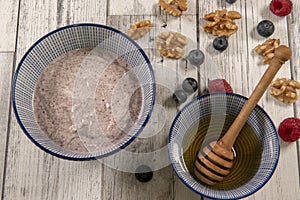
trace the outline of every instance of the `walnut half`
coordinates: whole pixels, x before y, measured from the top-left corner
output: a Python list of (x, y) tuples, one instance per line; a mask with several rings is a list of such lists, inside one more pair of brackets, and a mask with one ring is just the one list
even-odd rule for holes
[(128, 36), (135, 40), (136, 40), (144, 36), (145, 35), (152, 29), (153, 25), (150, 20), (145, 20), (136, 23), (132, 25), (127, 33)]
[(204, 31), (210, 33), (215, 36), (221, 36), (228, 37), (238, 31), (238, 27), (236, 24), (233, 20), (238, 19), (242, 18), (241, 17), (240, 13), (236, 11), (228, 11), (225, 9), (223, 10), (217, 10), (214, 12), (210, 12), (212, 13), (205, 14), (204, 19), (208, 21), (204, 25)]
[(267, 40), (262, 44), (258, 45), (254, 48), (254, 51), (258, 54), (263, 56), (263, 63), (266, 64), (270, 63), (270, 62), (274, 56), (275, 49), (279, 47), (280, 43), (280, 39), (273, 39), (271, 38)]
[(174, 16), (181, 16), (183, 11), (186, 11), (187, 9), (187, 0), (159, 0), (159, 6), (162, 7), (160, 8), (166, 12), (166, 13), (171, 14)]
[(158, 50), (160, 53), (162, 55), (169, 58), (173, 58), (177, 59), (181, 58), (184, 54), (185, 53), (184, 46), (186, 46), (188, 42), (187, 38), (183, 35), (177, 32), (163, 32), (158, 35), (158, 39), (156, 43)]
[(285, 78), (278, 78), (272, 83), (272, 87), (270, 91), (270, 94), (279, 100), (285, 103), (292, 103), (296, 102), (298, 98), (297, 89), (300, 89), (300, 82), (299, 84), (296, 80), (292, 80)]

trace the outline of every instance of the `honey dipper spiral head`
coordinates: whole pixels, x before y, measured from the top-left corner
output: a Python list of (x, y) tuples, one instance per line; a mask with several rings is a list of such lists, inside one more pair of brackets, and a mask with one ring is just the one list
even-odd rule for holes
[(234, 154), (232, 150), (229, 150), (223, 146), (221, 142), (220, 141), (218, 142), (212, 142), (207, 146), (200, 150), (196, 158), (194, 172), (197, 178), (208, 185), (214, 185), (223, 180), (229, 173), (233, 165)]

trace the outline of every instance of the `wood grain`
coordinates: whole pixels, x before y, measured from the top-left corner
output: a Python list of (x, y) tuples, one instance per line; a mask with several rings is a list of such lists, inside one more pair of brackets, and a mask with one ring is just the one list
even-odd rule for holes
[[(126, 33), (131, 24), (135, 23), (142, 20), (151, 20), (155, 27), (146, 35), (142, 38), (136, 41), (138, 43), (148, 56), (154, 69), (156, 81), (156, 102), (150, 120), (141, 134), (128, 147), (124, 149), (127, 153), (112, 156), (112, 160), (118, 165), (123, 165), (128, 162), (127, 155), (132, 155), (131, 162), (137, 164), (128, 165), (132, 168), (132, 172), (140, 165), (148, 165), (155, 171), (153, 180), (148, 183), (141, 184), (137, 180), (131, 179), (124, 181), (124, 173), (118, 172), (115, 176), (118, 181), (114, 181), (115, 187), (111, 188), (116, 199), (121, 199), (126, 197), (129, 199), (172, 199), (173, 187), (173, 176), (171, 168), (168, 161), (167, 144), (169, 128), (172, 122), (172, 117), (168, 117), (172, 115), (173, 117), (176, 113), (176, 105), (170, 99), (174, 89), (169, 83), (176, 82), (176, 75), (169, 77), (170, 82), (168, 82), (164, 79), (166, 74), (172, 70), (165, 69), (160, 56), (155, 48), (155, 43), (157, 32), (159, 32), (163, 23), (162, 21), (152, 16), (143, 15), (131, 16), (118, 16), (108, 16), (108, 25), (117, 28)], [(105, 169), (105, 174), (115, 174), (116, 171), (106, 168)], [(133, 183), (135, 187), (127, 187)], [(141, 153), (138, 156), (133, 153)], [(121, 171), (121, 166), (117, 168)], [(160, 185), (160, 187), (155, 187), (155, 185)], [(136, 191), (136, 187), (141, 188)]]
[[(34, 145), (22, 132), (13, 114), (9, 120), (9, 92), (14, 55), (2, 51), (16, 51), (16, 64), (33, 43), (42, 36), (56, 28), (75, 23), (89, 22), (107, 24), (126, 32), (130, 25), (140, 20), (149, 19), (155, 24), (155, 28), (143, 38), (137, 41), (147, 54), (155, 70), (158, 83), (157, 87), (156, 100), (157, 107), (149, 127), (143, 134), (124, 150), (131, 153), (152, 152), (160, 155), (153, 156), (153, 168), (158, 167), (157, 163), (169, 160), (166, 147), (170, 126), (177, 112), (184, 104), (177, 107), (170, 98), (174, 90), (180, 87), (182, 80), (187, 77), (198, 78), (200, 94), (205, 94), (209, 80), (217, 78), (224, 78), (230, 83), (236, 93), (247, 96), (251, 93), (266, 68), (261, 62), (261, 57), (253, 53), (253, 48), (265, 40), (257, 34), (255, 27), (261, 20), (266, 19), (273, 21), (276, 27), (275, 33), (271, 37), (280, 38), (282, 44), (290, 45), (293, 50), (293, 56), (291, 62), (284, 65), (277, 76), (292, 78), (300, 81), (299, 26), (298, 14), (300, 10), (300, 5), (299, 1), (294, 1), (293, 13), (287, 17), (277, 17), (268, 10), (269, 0), (256, 0), (238, 1), (233, 4), (229, 4), (222, 0), (199, 2), (199, 8), (196, 7), (196, 0), (189, 0), (189, 10), (179, 18), (168, 15), (161, 11), (157, 4), (158, 0), (95, 0), (84, 2), (75, 0), (43, 1), (36, 0), (15, 2), (8, 2), (0, 0), (0, 27), (0, 92), (1, 98), (0, 113), (1, 121), (0, 128), (2, 133), (9, 133), (9, 138), (6, 171), (2, 194), (4, 200), (17, 199), (47, 200), (62, 199), (104, 199), (124, 199), (137, 200), (141, 199), (176, 200), (186, 199), (193, 200), (204, 199), (190, 190), (180, 181), (169, 165), (154, 172), (153, 179), (147, 183), (140, 183), (135, 179), (134, 174), (119, 171), (109, 167), (101, 161), (78, 162), (62, 160), (45, 153)], [(287, 199), (300, 199), (299, 168), (300, 154), (299, 143), (286, 143), (281, 141), (281, 153), (279, 163), (274, 175), (266, 185), (256, 193), (246, 198), (255, 200), (272, 199), (276, 200)], [(205, 62), (198, 70), (192, 66), (184, 59), (177, 61), (165, 59), (158, 55), (155, 46), (155, 37), (160, 31), (181, 31), (192, 41), (187, 48), (187, 52), (197, 46), (206, 54)], [(236, 21), (239, 27), (238, 32), (229, 38), (229, 48), (223, 52), (219, 52), (213, 49), (212, 44), (214, 37), (204, 32), (202, 27), (204, 23), (203, 14), (219, 9), (226, 9), (240, 11), (243, 18)], [(299, 101), (292, 105), (288, 105), (281, 103), (266, 93), (259, 103), (271, 117), (276, 127), (285, 118), (291, 116), (300, 117)], [(3, 170), (6, 140), (0, 140), (0, 179), (3, 175)], [(124, 163), (124, 158), (117, 156), (115, 163)], [(197, 30), (197, 22), (196, 13), (199, 13), (199, 30)], [(17, 28), (18, 12), (20, 14)], [(188, 100), (195, 96), (191, 95)]]
[[(300, 1), (295, 1), (297, 2), (293, 2), (293, 12), (288, 16), (288, 20), (289, 40), (289, 44), (293, 51), (292, 50), (291, 69), (291, 78), (296, 80), (300, 83), (300, 54), (299, 47), (300, 49), (299, 38), (300, 33), (299, 29), (300, 25), (300, 21), (298, 17), (297, 18), (297, 13), (300, 9)], [(300, 102), (299, 100), (293, 105), (294, 107), (294, 116), (300, 118)], [(298, 143), (297, 147), (298, 151), (298, 161), (299, 165), (298, 166), (298, 175), (300, 178), (300, 139), (296, 142)], [(298, 94), (299, 96), (299, 92), (298, 90)]]
[[(56, 29), (70, 24), (81, 23), (95, 23), (106, 24), (106, 1), (98, 1), (94, 0), (87, 3), (81, 3), (75, 0), (61, 0), (54, 2), (48, 0), (44, 2), (33, 1), (29, 1), (21, 2), (20, 17), (20, 24), (19, 31), (21, 31), (18, 38), (19, 39), (18, 48), (18, 54), (17, 61), (19, 61), (27, 49), (35, 42), (40, 38), (51, 31)], [(38, 12), (42, 10), (44, 12)]]
[[(120, 1), (116, 0), (109, 0), (109, 9), (108, 14), (111, 15), (160, 15), (158, 14), (164, 13), (160, 8), (158, 2), (158, 0), (123, 0), (121, 4), (120, 5)], [(188, 1), (188, 10), (183, 12), (183, 15), (195, 15), (196, 13), (196, 6), (195, 0), (192, 0)]]
[[(11, 121), (9, 134), (10, 138), (7, 161), (7, 167), (6, 176), (3, 194), (4, 199), (97, 199), (101, 198), (101, 191), (103, 175), (101, 169), (103, 168), (102, 163), (96, 162), (73, 162), (62, 160), (47, 154), (39, 149), (24, 135), (16, 121), (13, 115)], [(45, 34), (61, 26), (73, 23), (89, 22), (106, 23), (106, 1), (97, 1), (95, 0), (83, 3), (76, 1), (61, 1), (53, 2), (49, 1), (22, 1), (20, 6), (20, 22), (17, 48), (17, 63), (30, 46), (38, 39)]]
[[(234, 35), (229, 38), (229, 48), (224, 52), (215, 55), (210, 53), (205, 55), (214, 55), (214, 66), (219, 66), (222, 75), (232, 86), (236, 92), (245, 96), (249, 95), (256, 85), (266, 68), (265, 66), (261, 64), (261, 57), (253, 53), (253, 48), (258, 44), (262, 43), (265, 39), (258, 35), (256, 31), (256, 26), (262, 19), (269, 19), (276, 24), (276, 31), (272, 37), (278, 37), (282, 40), (282, 44), (287, 44), (287, 26), (286, 21), (271, 14), (268, 8), (269, 2), (267, 1), (252, 1), (240, 1), (231, 5), (227, 4), (223, 1), (220, 1), (216, 4), (209, 4), (204, 7), (200, 6), (200, 16), (204, 16), (201, 13), (205, 13), (213, 11), (217, 9), (238, 10), (243, 16), (242, 21), (236, 20), (240, 30)], [(289, 148), (282, 148), (282, 151), (279, 164), (274, 176), (268, 184), (258, 192), (247, 198), (264, 199), (278, 199), (281, 194), (285, 199), (292, 198), (298, 199), (299, 189), (298, 176), (292, 176), (295, 172), (295, 167), (297, 167), (296, 150), (295, 145), (292, 144)], [(281, 119), (293, 112), (291, 107), (282, 105), (275, 100), (267, 93), (266, 93), (259, 103), (267, 112), (270, 115), (276, 126), (278, 126)], [(279, 183), (288, 180), (280, 176), (288, 173), (283, 170), (287, 168), (286, 163), (293, 165), (293, 170), (288, 175), (295, 186), (291, 188), (290, 185)], [(287, 63), (284, 69), (281, 70), (278, 75), (280, 77), (285, 76), (289, 76), (290, 72)], [(286, 159), (293, 159), (289, 161), (281, 161)], [(277, 180), (272, 181), (275, 176)], [(287, 192), (292, 190), (295, 192)], [(203, 38), (208, 37), (204, 35)], [(291, 158), (288, 156), (293, 155)]]
[[(250, 37), (248, 39), (248, 53), (249, 57), (248, 64), (249, 67), (247, 71), (249, 75), (249, 88), (251, 91), (259, 79), (261, 74), (265, 71), (266, 67), (260, 64), (262, 58), (254, 54), (253, 55), (253, 50), (256, 45), (265, 41), (265, 39), (258, 35), (255, 29), (257, 24), (264, 19), (268, 19), (272, 21), (276, 24), (276, 30), (272, 36), (272, 38), (280, 38), (282, 44), (288, 45), (288, 30), (286, 20), (285, 18), (281, 18), (274, 15), (269, 11), (269, 1), (264, 1), (264, 3), (256, 0), (246, 1), (247, 23), (247, 33)], [(281, 150), (280, 159), (276, 170), (270, 181), (259, 191), (253, 195), (254, 198), (263, 199), (278, 199), (279, 195), (283, 199), (300, 199), (299, 184), (299, 178), (295, 174), (297, 171), (298, 163), (296, 154), (297, 150), (295, 144), (287, 144), (281, 141)], [(285, 118), (293, 114), (293, 107), (290, 105), (283, 104), (274, 98), (267, 92), (259, 103), (269, 115), (277, 128), (278, 128), (280, 122)], [(291, 72), (289, 66), (290, 62), (287, 62), (278, 73), (276, 77), (290, 77)], [(250, 6), (255, 4), (255, 10)]]
[(0, 51), (15, 51), (16, 34), (17, 28), (17, 19), (18, 15), (19, 1), (10, 1), (0, 0), (0, 27), (1, 27), (0, 34), (0, 38), (4, 38), (0, 40)]
[[(197, 40), (196, 19), (196, 15), (185, 15), (180, 18), (177, 18), (169, 16), (164, 16), (164, 20), (167, 26), (164, 31), (173, 31), (181, 33), (188, 38), (189, 42), (185, 48), (185, 56), (181, 59), (177, 61), (176, 60), (164, 59), (163, 67), (172, 69), (174, 75), (175, 73), (177, 77), (176, 85), (174, 89), (181, 89), (181, 85), (184, 79), (188, 77), (191, 77), (197, 80), (198, 68), (190, 64), (186, 59), (187, 54), (192, 50), (197, 48)], [(187, 188), (178, 178), (174, 172), (174, 190), (173, 199), (182, 199), (183, 195), (187, 198), (192, 200), (193, 199), (199, 199), (200, 197)], [(177, 111), (178, 110), (182, 109), (191, 99), (197, 95), (196, 93), (188, 96), (187, 101), (177, 107)], [(175, 117), (174, 113), (168, 113), (168, 118), (173, 120)]]
[[(226, 1), (217, 1), (217, 3), (211, 2), (204, 6), (199, 6), (200, 27), (199, 34), (199, 43), (200, 47), (205, 53), (207, 62), (200, 70), (200, 82), (203, 93), (207, 90), (208, 84), (210, 80), (217, 79), (225, 79), (232, 87), (235, 93), (240, 94), (244, 96), (248, 96), (251, 92), (251, 88), (252, 86), (248, 87), (249, 81), (248, 67), (247, 63), (248, 57), (248, 45), (247, 43), (248, 37), (246, 25), (245, 2), (243, 1), (238, 1), (231, 5), (224, 2)], [(211, 35), (204, 32), (203, 26), (206, 21), (204, 19), (204, 15), (219, 9), (235, 10), (241, 13), (243, 19), (235, 21), (239, 29), (236, 33), (228, 38), (228, 47), (225, 51), (221, 52), (214, 49), (212, 44), (215, 37)], [(202, 199), (208, 199), (207, 197)]]
[(11, 85), (11, 80), (13, 68), (13, 62), (14, 54), (12, 53), (0, 53), (0, 75), (1, 73), (0, 80), (0, 131), (2, 136), (0, 142), (0, 176), (1, 180), (0, 185), (1, 190), (2, 190), (2, 186), (3, 182), (2, 183), (4, 173), (5, 171), (4, 167), (5, 163), (6, 148), (6, 144), (8, 135), (8, 126), (9, 114), (10, 108), (9, 110), (10, 102), (10, 91), (9, 89)]
[[(163, 128), (156, 136), (149, 140), (149, 138), (141, 144), (137, 138), (128, 148), (133, 149), (136, 151), (143, 149), (148, 146), (153, 146), (148, 151), (153, 151), (153, 149), (162, 148), (168, 144), (166, 142), (168, 137), (169, 128), (176, 114), (177, 110), (184, 106), (184, 104), (177, 108), (174, 106), (169, 106), (172, 101), (167, 104), (162, 103), (169, 101), (172, 94), (176, 89), (179, 89), (184, 78), (189, 77), (197, 78), (197, 69), (188, 64), (186, 60), (182, 59), (179, 61), (170, 59), (166, 59), (158, 55), (157, 54), (157, 50), (155, 49), (156, 53), (155, 52), (149, 55), (153, 64), (157, 83), (156, 103), (160, 104), (164, 110), (166, 120)], [(186, 49), (186, 53), (197, 47), (196, 40), (196, 30), (195, 26), (196, 20), (195, 16), (184, 16), (181, 18), (170, 17), (163, 14), (152, 21), (155, 27), (150, 33), (150, 37), (154, 38), (155, 41), (158, 33), (166, 31), (175, 31), (180, 32), (190, 39), (190, 43)], [(167, 185), (172, 186), (170, 182), (165, 182), (174, 179), (174, 191), (171, 191), (172, 187), (164, 188), (166, 187), (157, 187), (158, 194), (165, 190), (166, 197), (160, 196), (158, 197), (151, 193), (151, 199), (169, 199), (172, 195), (174, 199), (180, 199), (182, 192), (188, 190), (185, 186), (180, 183), (178, 178), (172, 173), (172, 169), (168, 166), (166, 173), (162, 175), (166, 177), (158, 183), (162, 186)], [(124, 31), (129, 28), (128, 24), (132, 24), (138, 21), (154, 18), (150, 16), (109, 16), (108, 24), (111, 21), (111, 25)], [(147, 52), (148, 49), (155, 47), (155, 43), (149, 42), (149, 38), (145, 37), (137, 41), (143, 49)], [(189, 189), (187, 195), (190, 196), (196, 196)], [(162, 155), (163, 158), (168, 159), (167, 151), (163, 152), (167, 155)], [(138, 193), (137, 196), (143, 196), (143, 194)], [(190, 95), (189, 100), (194, 96)], [(162, 28), (163, 24), (167, 27)], [(188, 29), (192, 26), (192, 30)], [(169, 93), (165, 89), (169, 89)], [(161, 141), (165, 141), (162, 144)], [(170, 191), (166, 191), (167, 188)]]

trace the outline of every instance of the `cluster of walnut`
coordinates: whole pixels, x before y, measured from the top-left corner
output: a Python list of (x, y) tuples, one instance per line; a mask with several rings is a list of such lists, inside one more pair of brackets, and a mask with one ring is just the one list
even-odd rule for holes
[(136, 23), (132, 25), (127, 33), (128, 36), (135, 40), (136, 40), (144, 36), (145, 35), (152, 29), (153, 25), (150, 20), (145, 20)]
[(270, 63), (270, 62), (274, 56), (275, 49), (279, 47), (280, 43), (280, 39), (271, 39), (271, 38), (267, 40), (264, 43), (259, 45), (254, 48), (254, 51), (258, 54), (263, 56), (263, 63), (267, 64)]
[(279, 100), (285, 103), (292, 103), (296, 102), (298, 98), (297, 89), (300, 89), (300, 83), (296, 82), (298, 81), (288, 79), (286, 78), (278, 78), (272, 83), (272, 87), (270, 91), (270, 94)]
[(166, 57), (171, 58), (177, 59), (181, 58), (184, 54), (185, 53), (184, 46), (187, 45), (188, 41), (188, 39), (183, 35), (177, 32), (163, 32), (158, 35), (158, 39), (156, 44), (159, 52), (160, 52), (160, 54)]
[(241, 15), (239, 12), (235, 11), (228, 11), (225, 9), (223, 10), (217, 10), (214, 12), (209, 13), (204, 15), (204, 19), (208, 21), (204, 25), (204, 31), (210, 33), (215, 36), (221, 36), (228, 37), (238, 31), (238, 27), (234, 21), (236, 19), (241, 19)]
[(188, 7), (187, 4), (187, 0), (159, 0), (159, 5), (163, 11), (164, 10), (167, 13), (177, 17), (177, 16), (181, 16), (183, 11), (186, 11)]

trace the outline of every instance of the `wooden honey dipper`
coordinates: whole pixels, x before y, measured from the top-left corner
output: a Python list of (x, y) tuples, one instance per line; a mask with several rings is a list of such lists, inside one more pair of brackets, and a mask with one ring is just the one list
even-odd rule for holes
[(217, 141), (212, 142), (207, 146), (199, 150), (195, 163), (194, 173), (199, 180), (209, 185), (214, 185), (223, 180), (229, 173), (233, 165), (234, 155), (232, 148), (235, 141), (248, 118), (251, 113), (266, 90), (280, 68), (286, 61), (290, 59), (291, 55), (291, 49), (281, 44), (275, 51), (274, 57), (271, 61), (268, 68), (265, 72), (254, 90), (249, 98), (245, 103), (242, 108), (240, 112), (228, 130), (222, 138)]

